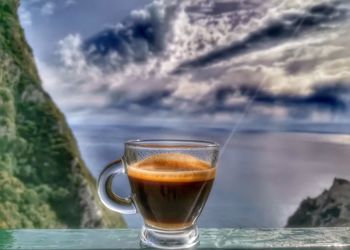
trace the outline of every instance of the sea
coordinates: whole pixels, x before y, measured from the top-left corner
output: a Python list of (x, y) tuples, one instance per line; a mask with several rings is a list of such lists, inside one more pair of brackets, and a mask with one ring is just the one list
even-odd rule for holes
[[(209, 198), (198, 222), (200, 227), (213, 227), (217, 228), (238, 227), (248, 228), (253, 227), (269, 228), (285, 226), (289, 217), (293, 214), (303, 199), (317, 196), (324, 190), (330, 187), (335, 177), (350, 179), (350, 135), (313, 132), (287, 131), (274, 132), (254, 130), (250, 131), (239, 131), (232, 136), (220, 157), (217, 172), (217, 176)], [(124, 148), (124, 142), (131, 139), (198, 139), (214, 141), (223, 146), (230, 134), (230, 130), (221, 128), (208, 128), (200, 127), (181, 129), (173, 127), (130, 125), (77, 125), (72, 126), (84, 160), (93, 176), (97, 178), (100, 172), (107, 163), (122, 156)], [(130, 193), (127, 178), (122, 176), (115, 179), (113, 185), (115, 193), (126, 196)], [(142, 218), (138, 214), (123, 216), (129, 228), (139, 228), (142, 224)]]

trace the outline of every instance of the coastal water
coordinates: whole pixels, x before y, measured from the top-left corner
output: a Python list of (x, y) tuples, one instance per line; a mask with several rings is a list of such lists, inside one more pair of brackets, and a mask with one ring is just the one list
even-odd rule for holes
[[(304, 198), (317, 196), (325, 189), (330, 187), (335, 177), (350, 178), (350, 136), (337, 134), (295, 133), (241, 132), (233, 136), (220, 160), (216, 180), (209, 199), (199, 220), (199, 225), (203, 227), (281, 227), (285, 225), (289, 216), (293, 213)], [(216, 141), (222, 145), (229, 134), (229, 130), (224, 129), (202, 128), (181, 129), (160, 127), (120, 125), (114, 126), (94, 126), (81, 125), (73, 126), (84, 160), (96, 178), (105, 164), (114, 159), (121, 156), (123, 152), (123, 142), (128, 139), (167, 138), (205, 139)], [(118, 178), (114, 184), (120, 194), (127, 195), (129, 190), (126, 178)], [(142, 222), (139, 215), (124, 216), (129, 227), (139, 227)]]

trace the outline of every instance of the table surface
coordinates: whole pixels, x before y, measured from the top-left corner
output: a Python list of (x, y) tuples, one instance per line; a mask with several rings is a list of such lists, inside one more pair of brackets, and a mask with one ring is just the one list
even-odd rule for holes
[[(312, 228), (290, 229), (200, 229), (200, 245), (196, 248), (201, 249), (264, 249), (268, 248), (279, 249), (324, 249), (343, 248), (350, 249), (350, 227), (344, 227), (340, 228)], [(135, 229), (110, 229), (88, 230), (65, 230), (42, 229), (38, 230), (0, 230), (0, 250), (25, 249), (39, 250), (86, 249), (139, 249), (139, 230)]]

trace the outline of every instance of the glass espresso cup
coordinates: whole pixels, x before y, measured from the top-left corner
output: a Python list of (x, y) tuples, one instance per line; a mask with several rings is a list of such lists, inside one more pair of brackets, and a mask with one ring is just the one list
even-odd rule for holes
[[(199, 235), (196, 222), (206, 202), (215, 178), (216, 169), (219, 147), (216, 143), (204, 141), (180, 140), (136, 140), (126, 142), (123, 157), (107, 165), (100, 175), (98, 182), (98, 190), (100, 198), (106, 207), (114, 211), (124, 214), (140, 213), (144, 220), (144, 225), (141, 231), (141, 243), (145, 245), (158, 248), (179, 249), (191, 247), (199, 243)], [(131, 189), (131, 195), (125, 199), (112, 192), (112, 182), (114, 177), (125, 173), (128, 177)]]

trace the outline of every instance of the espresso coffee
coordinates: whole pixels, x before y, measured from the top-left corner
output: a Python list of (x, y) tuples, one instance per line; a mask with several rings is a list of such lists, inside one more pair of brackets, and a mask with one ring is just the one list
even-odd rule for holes
[(215, 176), (215, 169), (209, 164), (201, 160), (190, 155), (175, 153), (165, 153), (163, 154), (153, 155), (128, 167), (128, 176), (131, 187), (134, 202), (138, 210), (144, 218), (146, 224), (155, 228), (170, 230), (187, 228), (193, 224), (201, 212), (210, 192)]

